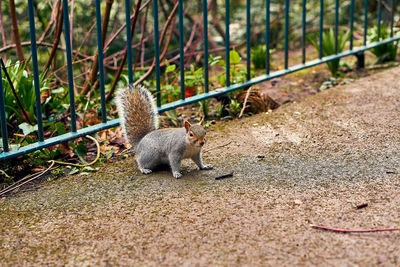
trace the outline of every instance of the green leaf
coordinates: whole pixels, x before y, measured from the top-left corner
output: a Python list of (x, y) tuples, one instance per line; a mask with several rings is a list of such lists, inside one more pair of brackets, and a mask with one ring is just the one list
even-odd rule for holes
[(166, 86), (165, 84), (165, 89), (168, 90), (174, 90), (175, 89), (173, 85), (167, 84)]
[(225, 60), (222, 60), (222, 59), (218, 61), (217, 62), (216, 64), (221, 66), (225, 66), (226, 65)]
[(185, 78), (185, 80), (194, 80), (195, 78), (195, 76), (193, 75), (186, 75)]
[(65, 134), (67, 132), (65, 128), (64, 127), (64, 123), (60, 122), (57, 122), (55, 125), (57, 132), (57, 133), (61, 135), (61, 134)]
[(81, 170), (86, 171), (90, 171), (94, 172), (98, 170), (99, 170), (99, 168), (95, 168), (88, 166), (85, 167)]
[(69, 174), (72, 175), (78, 173), (80, 170), (79, 169), (75, 167), (76, 168), (73, 168)]
[(166, 71), (164, 72), (169, 73), (175, 71), (176, 67), (176, 65), (174, 64), (167, 66)]
[(64, 93), (65, 89), (62, 87), (58, 87), (60, 88), (54, 89), (50, 92), (53, 94)]
[(230, 59), (230, 64), (236, 64), (240, 63), (241, 59), (240, 55), (235, 50), (231, 50), (229, 53)]
[(223, 74), (219, 75), (218, 76), (218, 82), (219, 82), (221, 86), (225, 86), (226, 84), (226, 76)]
[(38, 130), (38, 126), (37, 125), (33, 126), (25, 122), (17, 126), (23, 131), (24, 136), (26, 136), (33, 132)]
[(212, 66), (216, 64), (218, 64), (222, 57), (220, 56), (213, 57), (212, 55), (209, 55), (208, 63), (211, 67)]

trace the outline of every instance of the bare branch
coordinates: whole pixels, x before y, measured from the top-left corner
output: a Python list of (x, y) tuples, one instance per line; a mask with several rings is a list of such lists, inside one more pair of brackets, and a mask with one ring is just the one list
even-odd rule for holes
[(10, 12), (12, 27), (13, 34), (15, 46), (17, 54), (18, 57), (20, 61), (25, 61), (25, 58), (22, 49), (22, 47), (19, 32), (17, 19), (16, 14), (16, 9), (14, 0), (9, 0), (10, 10)]
[(46, 73), (52, 61), (56, 54), (58, 44), (59, 44), (61, 34), (62, 30), (63, 20), (63, 15), (61, 3), (59, 0), (58, 5), (56, 8), (58, 11), (56, 23), (56, 29), (54, 35), (53, 45), (48, 59), (43, 70), (43, 73)]
[[(124, 53), (124, 55), (116, 74), (115, 75), (112, 85), (107, 95), (106, 96), (106, 102), (112, 96), (113, 92), (114, 91), (118, 80), (120, 76), (124, 65), (127, 58), (127, 48), (125, 48)], [(133, 35), (138, 17), (141, 3), (141, 0), (138, 0), (134, 15), (131, 25), (131, 35)]]
[(6, 39), (4, 27), (3, 20), (2, 5), (2, 1), (0, 0), (0, 28), (2, 39), (3, 46), (6, 46)]
[[(89, 81), (85, 81), (84, 86), (83, 84), (83, 89), (81, 92), (82, 95), (86, 95), (91, 89), (97, 78), (98, 66), (98, 49), (97, 49), (95, 54), (91, 72), (90, 74)], [(104, 14), (102, 24), (102, 43), (104, 44), (105, 39), (107, 34), (107, 30), (110, 17), (111, 9), (112, 6), (114, 2), (114, 0), (107, 0), (106, 3), (105, 13)]]

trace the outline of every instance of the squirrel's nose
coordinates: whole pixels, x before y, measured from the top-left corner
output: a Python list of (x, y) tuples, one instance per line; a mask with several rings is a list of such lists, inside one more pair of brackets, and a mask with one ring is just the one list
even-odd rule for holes
[(201, 141), (200, 144), (202, 146), (206, 143), (203, 141)]

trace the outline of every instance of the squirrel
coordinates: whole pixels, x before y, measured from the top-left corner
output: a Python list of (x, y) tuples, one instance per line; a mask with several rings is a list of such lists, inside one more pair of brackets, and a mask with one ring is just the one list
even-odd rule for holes
[(157, 165), (169, 164), (171, 168), (173, 177), (178, 178), (182, 177), (180, 170), (180, 164), (182, 159), (191, 158), (201, 170), (208, 170), (214, 167), (211, 165), (204, 165), (202, 161), (201, 150), (206, 141), (206, 132), (204, 128), (204, 118), (199, 124), (191, 125), (188, 121), (184, 121), (184, 127), (180, 128), (171, 128), (159, 129), (159, 118), (158, 113), (153, 96), (145, 87), (131, 85), (127, 88), (119, 89), (116, 94), (116, 103), (120, 119), (120, 123), (124, 137), (131, 145), (135, 154), (139, 170), (144, 174), (150, 174)]

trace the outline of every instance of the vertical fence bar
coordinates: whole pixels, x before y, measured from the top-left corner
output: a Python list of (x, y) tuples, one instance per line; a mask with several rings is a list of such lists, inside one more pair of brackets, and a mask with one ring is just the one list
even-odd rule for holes
[(133, 83), (133, 79), (132, 60), (132, 42), (130, 24), (131, 24), (130, 17), (130, 0), (125, 0), (125, 10), (126, 30), (126, 37), (127, 41), (126, 42), (127, 56), (128, 72), (128, 76), (129, 84), (131, 84)]
[(36, 112), (38, 128), (38, 136), (40, 142), (44, 141), (43, 133), (42, 110), (40, 98), (40, 84), (38, 68), (37, 51), (35, 27), (34, 15), (34, 11), (33, 0), (28, 0), (28, 10), (29, 16), (30, 34), (31, 44), (32, 58), (33, 72), (34, 82), (34, 86), (36, 101)]
[(250, 0), (246, 0), (246, 43), (247, 61), (247, 71), (246, 76), (247, 80), (250, 80), (251, 63), (250, 44), (251, 23), (250, 18), (250, 13), (251, 9), (250, 8), (251, 2)]
[(378, 42), (380, 41), (381, 29), (381, 5), (382, 7), (381, 2), (381, 0), (378, 0), (377, 3), (378, 7), (377, 22), (377, 32), (378, 30), (377, 38)]
[(184, 100), (185, 98), (185, 86), (184, 88), (185, 82), (185, 75), (184, 56), (184, 43), (183, 36), (184, 38), (183, 23), (183, 0), (179, 0), (178, 6), (179, 26), (179, 47), (180, 61), (179, 59), (180, 65), (180, 79), (181, 95), (181, 99)]
[(335, 48), (335, 54), (339, 53), (338, 52), (338, 41), (339, 25), (339, 0), (336, 0), (335, 7), (335, 44), (334, 42)]
[[(104, 60), (103, 51), (102, 36), (101, 15), (100, 4), (100, 0), (95, 0), (96, 12), (96, 17), (97, 35), (98, 49), (98, 53), (99, 79), (100, 89), (101, 103), (101, 107), (102, 121), (103, 123), (107, 122), (106, 113), (105, 95), (104, 80)], [(129, 27), (128, 24), (127, 27)]]
[(160, 74), (159, 53), (159, 34), (158, 13), (158, 0), (153, 0), (153, 7), (154, 27), (154, 40), (155, 60), (156, 80), (156, 97), (157, 107), (161, 107), (161, 102), (160, 81)]
[(302, 64), (305, 64), (306, 58), (306, 46), (305, 48), (306, 42), (306, 0), (303, 0), (302, 3)]
[(323, 17), (324, 5), (324, 1), (322, 0), (320, 0), (320, 16), (319, 39), (319, 58), (321, 59), (323, 56), (322, 46), (323, 44), (323, 23), (324, 15)]
[(75, 107), (74, 92), (74, 88), (73, 73), (72, 66), (71, 45), (70, 30), (69, 21), (68, 4), (68, 0), (63, 0), (63, 10), (64, 30), (67, 62), (68, 81), (69, 95), (70, 102), (71, 122), (71, 126), (72, 132), (76, 132), (77, 131), (76, 126)]
[(390, 37), (392, 38), (393, 36), (394, 19), (395, 1), (396, 0), (391, 0), (391, 25)]
[(351, 0), (350, 7), (350, 50), (353, 50), (353, 37), (354, 21), (354, 0)]
[(207, 0), (203, 0), (203, 28), (204, 48), (204, 83), (205, 93), (208, 93), (209, 91), (209, 83), (208, 56), (208, 22), (207, 18), (208, 18), (207, 4)]
[(366, 46), (367, 42), (367, 30), (368, 20), (367, 22), (368, 16), (368, 9), (367, 11), (368, 4), (368, 0), (364, 0), (364, 32), (363, 41), (363, 45)]
[(285, 69), (288, 69), (288, 45), (289, 39), (288, 41), (289, 23), (289, 0), (285, 0), (285, 43), (284, 47), (285, 51), (284, 50), (285, 56)]
[(266, 74), (268, 75), (270, 72), (270, 0), (266, 0), (266, 34), (265, 38), (266, 48)]
[(230, 22), (229, 1), (231, 0), (225, 0), (225, 41), (226, 61), (226, 86), (230, 86), (230, 53), (229, 55), (230, 49), (229, 50), (230, 41), (230, 37), (229, 26)]
[(4, 94), (4, 90), (2, 80), (2, 76), (1, 71), (2, 73), (2, 68), (0, 65), (0, 120), (2, 136), (3, 150), (3, 151), (7, 152), (9, 151), (8, 142), (7, 127), (6, 122), (5, 109)]

